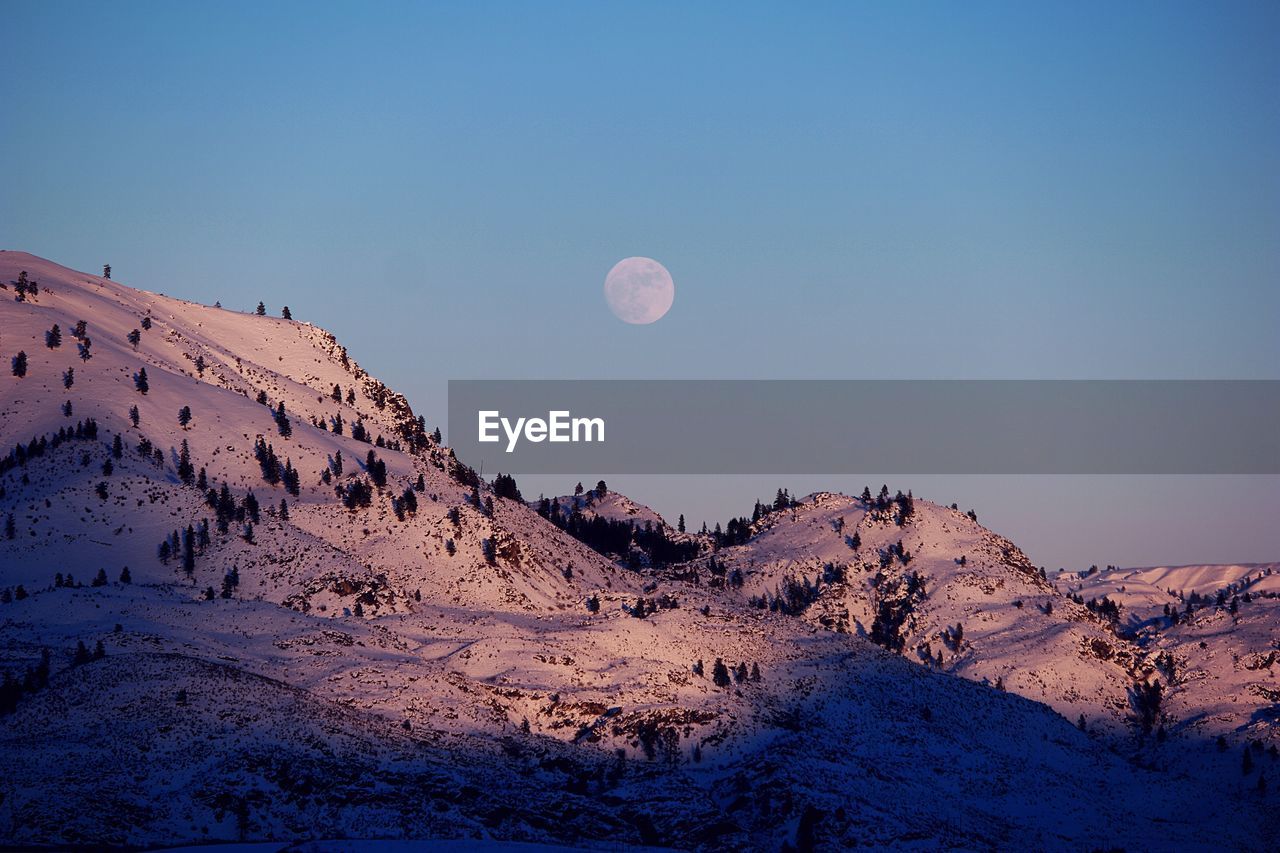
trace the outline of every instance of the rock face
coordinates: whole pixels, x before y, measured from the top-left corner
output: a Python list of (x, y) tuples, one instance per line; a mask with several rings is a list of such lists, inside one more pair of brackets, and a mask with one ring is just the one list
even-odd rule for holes
[[(1133, 685), (1160, 677), (1159, 642), (1126, 634), (1044, 578), (1012, 545), (959, 513), (916, 499), (911, 511), (823, 493), (763, 517), (733, 546), (673, 532), (652, 512), (610, 492), (582, 512), (634, 522), (689, 546), (682, 562), (596, 552), (522, 502), (497, 495), (433, 436), (402, 397), (367, 375), (329, 333), (304, 323), (206, 307), (140, 291), (18, 252), (0, 252), (0, 352), (7, 367), (22, 351), (26, 368), (0, 377), (0, 714), (0, 844), (140, 845), (263, 839), (499, 839), (557, 844), (640, 844), (709, 849), (844, 849), (854, 845), (1049, 848), (1274, 847), (1273, 794), (1256, 788), (1272, 757), (1261, 749), (1249, 775), (1240, 770), (1245, 734), (1196, 719), (1196, 711), (1271, 687), (1265, 657), (1243, 657), (1241, 683), (1227, 692), (1184, 675), (1157, 714), (1167, 737), (1141, 736)], [(1240, 618), (1259, 639), (1274, 622), (1245, 608)], [(1190, 637), (1172, 653), (1198, 668)], [(15, 300), (20, 272), (39, 285)], [(1257, 720), (1247, 736), (1271, 736)]]

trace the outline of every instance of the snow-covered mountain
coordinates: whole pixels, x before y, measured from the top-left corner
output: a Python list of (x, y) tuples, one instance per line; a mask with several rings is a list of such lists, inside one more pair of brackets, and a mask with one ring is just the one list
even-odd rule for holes
[(1059, 576), (1056, 583), (1079, 601), (1113, 601), (1119, 608), (1117, 620), (1154, 661), (1165, 686), (1165, 704), (1172, 726), (1200, 738), (1220, 738), (1230, 748), (1256, 744), (1272, 756), (1280, 746), (1280, 615), (1280, 562), (1238, 565), (1196, 565), (1126, 569), (1113, 568)]
[(695, 549), (687, 560), (623, 566), (573, 537), (568, 527), (475, 478), (398, 395), (364, 372), (331, 334), (303, 322), (203, 306), (144, 292), (18, 252), (0, 252), (0, 421), (0, 714), (0, 844), (177, 844), (245, 839), (366, 838), (482, 838), (570, 845), (647, 845), (711, 849), (895, 847), (1135, 848), (1267, 849), (1275, 845), (1274, 794), (1257, 788), (1272, 759), (1243, 774), (1237, 737), (1219, 753), (1214, 725), (1186, 725), (1163, 741), (1134, 735), (1132, 685), (1158, 671), (1151, 650), (1047, 581), (1012, 545), (958, 512), (917, 500), (904, 520), (901, 507), (822, 493), (760, 518), (732, 544), (673, 532), (655, 515), (611, 491), (579, 510), (609, 521), (635, 520)]

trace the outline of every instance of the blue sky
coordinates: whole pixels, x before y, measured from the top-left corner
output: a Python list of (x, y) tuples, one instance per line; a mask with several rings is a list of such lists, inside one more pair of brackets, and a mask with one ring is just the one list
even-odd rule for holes
[[(431, 422), (443, 420), (448, 377), (1075, 377), (1280, 378), (1280, 6), (1274, 3), (828, 4), (10, 3), (0, 10), (11, 53), (0, 80), (6, 131), (0, 139), (0, 243), (91, 271), (110, 261), (122, 282), (246, 310), (260, 300), (332, 329), (370, 371), (406, 393)], [(1280, 559), (1280, 489), (1274, 479), (1077, 481), (953, 479), (915, 493), (977, 506), (984, 519), (1048, 564)], [(609, 315), (600, 292), (608, 268), (629, 255), (654, 256), (672, 270), (678, 293), (671, 314), (651, 327), (627, 327)], [(665, 513), (721, 520), (776, 486), (750, 481), (652, 482), (639, 477), (614, 486), (639, 493)], [(1230, 500), (1248, 494), (1259, 523), (1205, 519), (1202, 501)]]

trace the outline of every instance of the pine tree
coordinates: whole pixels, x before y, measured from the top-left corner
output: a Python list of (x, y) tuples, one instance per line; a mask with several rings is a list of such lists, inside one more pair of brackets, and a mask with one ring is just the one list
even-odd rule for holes
[(682, 533), (686, 533), (686, 526), (684, 514), (680, 514), (678, 521), (677, 528), (678, 532)]
[(281, 501), (279, 511), (279, 518), (283, 521), (289, 521), (289, 513), (287, 499), (282, 498)]
[(61, 347), (62, 337), (59, 325), (55, 323), (45, 334), (46, 344), (49, 349), (55, 349)]
[(183, 429), (187, 428), (192, 419), (192, 415), (190, 407), (185, 405), (179, 410), (178, 417), (178, 422)]
[(91, 349), (91, 341), (88, 337), (84, 337), (79, 340), (77, 347), (78, 349), (78, 355), (82, 361), (86, 362), (92, 358)]
[(151, 317), (148, 315), (142, 318), (141, 322), (141, 326), (143, 330), (147, 330), (149, 331), (152, 327), (152, 322)]
[(102, 278), (109, 280), (111, 279), (111, 264), (104, 264)]
[(177, 472), (180, 480), (187, 485), (194, 485), (195, 479), (194, 468), (191, 461), (188, 441), (184, 438), (181, 443)]
[(22, 378), (27, 374), (28, 361), (25, 351), (20, 351), (17, 355), (12, 358), (12, 373), (15, 377)]
[(135, 387), (140, 393), (144, 395), (148, 393), (149, 389), (149, 383), (145, 367), (143, 367), (134, 375)]
[(728, 669), (721, 658), (716, 658), (713, 668), (713, 683), (719, 687), (726, 687), (730, 685), (731, 679)]
[(266, 311), (264, 303), (260, 301), (257, 305), (255, 312), (257, 316), (265, 316)]
[(135, 328), (127, 335), (127, 339), (135, 351), (136, 350), (141, 338), (141, 333), (139, 329)]
[(279, 434), (283, 437), (287, 438), (291, 436), (292, 432), (290, 420), (285, 411), (284, 401), (279, 401), (277, 408), (275, 418)]
[(128, 566), (124, 566), (121, 571), (119, 578), (120, 584), (131, 584), (132, 579), (130, 571)]
[(198, 374), (201, 378), (206, 369), (206, 364), (203, 355), (198, 355), (195, 360), (195, 365)]
[(74, 368), (70, 367), (63, 373), (63, 380), (64, 388), (69, 390), (74, 385)]
[(290, 310), (288, 306), (284, 306), (282, 310), (282, 318), (286, 320), (293, 320)]

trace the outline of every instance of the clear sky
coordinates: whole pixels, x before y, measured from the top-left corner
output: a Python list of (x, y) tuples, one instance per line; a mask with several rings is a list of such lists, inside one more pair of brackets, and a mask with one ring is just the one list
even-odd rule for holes
[[(367, 369), (401, 391), (433, 423), (443, 420), (448, 377), (1280, 378), (1280, 3), (453, 3), (5, 3), (0, 10), (8, 57), (0, 74), (0, 244), (91, 271), (111, 262), (119, 281), (246, 310), (260, 300), (331, 329)], [(1048, 565), (1280, 559), (1280, 486), (1274, 478), (1125, 480), (938, 478), (892, 484), (968, 507)], [(745, 511), (779, 484), (806, 492), (818, 482), (670, 481), (637, 478), (610, 484), (698, 522)], [(669, 267), (678, 288), (671, 314), (651, 327), (626, 326), (609, 315), (600, 291), (609, 267), (629, 255), (650, 255)], [(561, 484), (521, 483), (527, 493)]]

